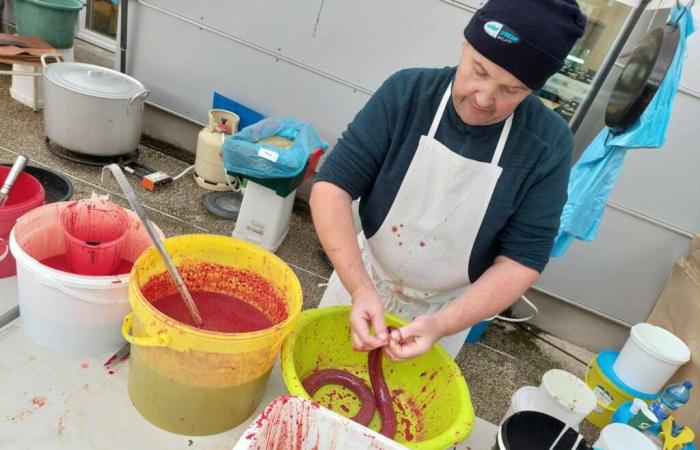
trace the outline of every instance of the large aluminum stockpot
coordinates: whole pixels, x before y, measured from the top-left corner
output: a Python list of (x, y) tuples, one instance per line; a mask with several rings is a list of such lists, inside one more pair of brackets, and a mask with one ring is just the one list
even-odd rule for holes
[(44, 116), (45, 135), (54, 143), (71, 151), (96, 156), (116, 156), (130, 153), (138, 148), (142, 129), (144, 102), (149, 93), (142, 83), (127, 75), (113, 70), (94, 65), (70, 62), (58, 62), (47, 65), (46, 54), (41, 59), (43, 66)]

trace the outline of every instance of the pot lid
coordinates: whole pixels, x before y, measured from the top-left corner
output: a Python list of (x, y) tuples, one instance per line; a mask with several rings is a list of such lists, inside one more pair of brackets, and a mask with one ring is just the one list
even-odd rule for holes
[(49, 64), (45, 69), (44, 76), (59, 85), (73, 91), (92, 96), (115, 99), (129, 99), (146, 90), (143, 84), (131, 77), (117, 71), (90, 64), (67, 62)]

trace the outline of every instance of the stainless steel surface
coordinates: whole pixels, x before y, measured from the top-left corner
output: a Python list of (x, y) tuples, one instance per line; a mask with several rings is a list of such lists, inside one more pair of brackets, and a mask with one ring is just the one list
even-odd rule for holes
[(201, 316), (192, 297), (173, 262), (146, 214), (145, 210), (137, 198), (131, 186), (118, 165), (111, 164), (102, 168), (101, 185), (105, 183), (105, 176), (111, 171), (114, 177), (147, 231), (164, 262), (169, 272), (173, 278), (197, 326), (201, 327), (202, 321)]
[(26, 157), (20, 155), (16, 159), (7, 176), (4, 181), (3, 185), (0, 188), (0, 208), (4, 205), (9, 197), (9, 194), (13, 186), (19, 175), (24, 169), (26, 165), (27, 161)]
[(116, 77), (128, 77), (120, 73), (96, 66), (80, 64), (82, 70), (94, 70), (91, 75), (84, 71), (84, 76), (77, 76), (83, 81), (90, 79), (96, 82), (97, 78), (108, 79), (117, 83), (100, 95), (98, 83), (82, 88), (77, 88), (79, 81), (66, 82), (63, 78), (54, 76), (61, 66), (76, 67), (75, 63), (56, 63), (44, 67), (43, 85), (44, 89), (44, 119), (45, 133), (54, 143), (71, 151), (96, 156), (116, 156), (131, 153), (138, 147), (141, 136), (144, 102), (150, 91), (144, 89), (136, 91), (144, 86), (135, 80), (124, 89)]

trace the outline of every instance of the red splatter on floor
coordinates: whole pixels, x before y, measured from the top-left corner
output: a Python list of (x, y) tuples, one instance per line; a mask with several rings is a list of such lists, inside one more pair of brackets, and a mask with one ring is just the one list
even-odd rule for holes
[(86, 362), (82, 362), (84, 363), (81, 363), (80, 367), (84, 369), (87, 369), (89, 366), (90, 365)]
[(426, 245), (425, 242), (422, 241), (418, 244), (422, 247), (424, 247)]
[(40, 396), (36, 396), (32, 398), (32, 404), (39, 407), (43, 407), (45, 404), (47, 399), (45, 398), (47, 397)]
[(113, 375), (115, 372), (113, 370), (109, 370), (108, 373), (108, 374)]
[(391, 230), (393, 230), (391, 231), (395, 233), (399, 230), (398, 229), (396, 226), (392, 226)]
[(403, 244), (403, 242), (399, 242), (399, 246), (402, 246)]

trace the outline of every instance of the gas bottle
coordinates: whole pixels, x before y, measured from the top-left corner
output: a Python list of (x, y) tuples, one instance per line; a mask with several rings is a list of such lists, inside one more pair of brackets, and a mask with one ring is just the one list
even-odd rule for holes
[(225, 137), (238, 132), (239, 116), (232, 112), (221, 109), (213, 109), (208, 112), (208, 125), (199, 132), (197, 143), (194, 176), (198, 185), (206, 189), (217, 191), (224, 191), (229, 190), (227, 176), (224, 171), (223, 157), (221, 148)]

